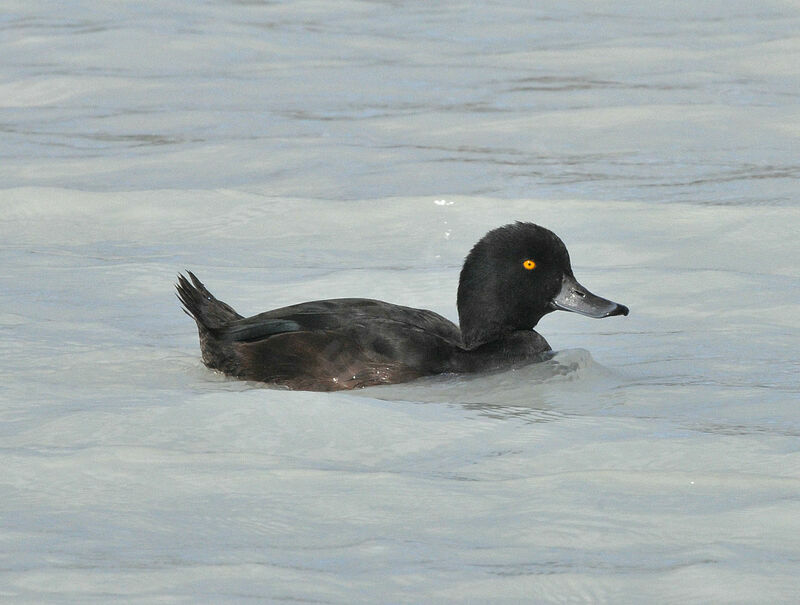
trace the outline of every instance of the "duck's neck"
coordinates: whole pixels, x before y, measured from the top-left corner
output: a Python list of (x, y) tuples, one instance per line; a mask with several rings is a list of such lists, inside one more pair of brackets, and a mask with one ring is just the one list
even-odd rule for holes
[(481, 241), (473, 249), (466, 259), (460, 275), (457, 297), (457, 305), (463, 344), (466, 349), (473, 349), (485, 343), (493, 341), (514, 330), (509, 321), (507, 305), (500, 299), (496, 282), (497, 276), (493, 273), (484, 269), (484, 264), (475, 259), (481, 255)]
[(484, 314), (481, 309), (473, 309), (465, 313), (459, 308), (460, 325), (463, 344), (466, 349), (474, 349), (486, 343), (498, 340), (502, 338), (513, 331), (511, 328), (503, 324), (503, 322)]
[(503, 339), (516, 332), (532, 330), (547, 311), (537, 313), (533, 305), (529, 306), (523, 301), (505, 298), (505, 289), (495, 286), (492, 276), (484, 276), (479, 279), (470, 278), (466, 263), (459, 283), (457, 303), (462, 340), (464, 347), (471, 350), (484, 344)]
[(459, 285), (457, 303), (462, 339), (465, 349), (473, 349), (483, 344), (497, 340), (512, 332), (516, 329), (510, 313), (507, 302), (501, 300), (495, 288), (491, 287), (491, 276), (480, 276), (476, 279), (470, 275), (468, 265), (465, 265)]

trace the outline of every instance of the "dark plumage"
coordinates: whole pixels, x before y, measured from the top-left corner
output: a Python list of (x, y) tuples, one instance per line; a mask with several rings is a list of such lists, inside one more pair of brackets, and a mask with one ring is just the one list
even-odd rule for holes
[(215, 298), (192, 272), (178, 277), (177, 292), (186, 312), (195, 319), (198, 327), (203, 361), (207, 366), (239, 378), (287, 386), (293, 389), (326, 391), (402, 382), (424, 376), (448, 372), (461, 373), (500, 369), (539, 360), (551, 349), (545, 339), (532, 329), (542, 316), (558, 308), (597, 317), (628, 314), (627, 307), (592, 295), (574, 279), (566, 247), (554, 233), (535, 224), (519, 222), (490, 231), (471, 250), (461, 271), (457, 300), (460, 328), (435, 312), (366, 299), (337, 299), (308, 302), (273, 310), (246, 318)]

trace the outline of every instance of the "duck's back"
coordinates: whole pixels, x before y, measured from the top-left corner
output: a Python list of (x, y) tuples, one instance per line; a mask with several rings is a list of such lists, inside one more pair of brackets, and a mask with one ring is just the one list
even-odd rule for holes
[(433, 311), (403, 306), (373, 299), (351, 298), (341, 298), (306, 302), (268, 311), (239, 321), (236, 325), (256, 325), (273, 321), (294, 321), (302, 330), (334, 330), (360, 323), (365, 325), (370, 322), (386, 321), (425, 331), (454, 343), (461, 343), (461, 334), (459, 328), (452, 322)]

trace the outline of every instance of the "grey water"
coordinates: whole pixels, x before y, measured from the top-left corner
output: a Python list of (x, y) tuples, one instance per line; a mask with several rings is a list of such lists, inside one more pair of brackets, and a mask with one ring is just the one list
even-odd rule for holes
[[(3, 2), (0, 14), (0, 597), (3, 603), (241, 603), (796, 602), (800, 558), (800, 265), (798, 187), (800, 180), (800, 6), (791, 2), (428, 3), (347, 1), (333, 2)], [(537, 327), (558, 353), (547, 362), (491, 375), (434, 377), (410, 383), (330, 394), (285, 391), (225, 378), (202, 366), (194, 325), (180, 310), (172, 290), (176, 273), (189, 267), (221, 298), (246, 314), (314, 298), (360, 296), (427, 308), (456, 320), (455, 295), (462, 257), (486, 230), (516, 220), (534, 221), (556, 231), (568, 246), (577, 278), (594, 292), (629, 305), (632, 315), (597, 321), (562, 312), (546, 316)]]

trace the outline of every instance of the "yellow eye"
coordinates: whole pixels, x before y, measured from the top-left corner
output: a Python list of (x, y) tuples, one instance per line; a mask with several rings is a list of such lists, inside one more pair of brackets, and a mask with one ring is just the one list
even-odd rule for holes
[(533, 270), (536, 266), (536, 262), (530, 259), (528, 259), (523, 262), (523, 267), (527, 270)]

